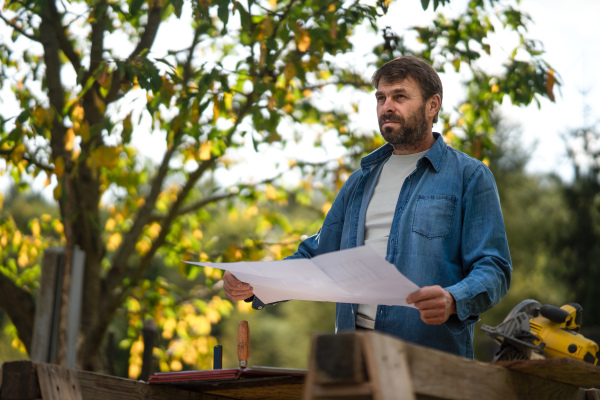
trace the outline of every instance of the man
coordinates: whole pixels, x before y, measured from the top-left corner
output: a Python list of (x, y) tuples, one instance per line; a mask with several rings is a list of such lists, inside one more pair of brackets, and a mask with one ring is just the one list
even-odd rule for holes
[[(421, 288), (406, 299), (414, 308), (395, 306), (338, 303), (336, 307), (336, 331), (359, 329), (375, 329), (414, 343), (473, 358), (472, 343), (475, 323), (480, 315), (501, 300), (508, 290), (511, 274), (511, 262), (498, 195), (493, 176), (483, 163), (447, 146), (439, 133), (432, 132), (433, 123), (437, 122), (443, 94), (441, 80), (433, 68), (423, 60), (407, 55), (386, 63), (373, 76), (380, 132), (388, 143), (362, 159), (360, 169), (354, 172), (340, 190), (318, 233), (302, 242), (292, 258), (310, 258), (321, 254), (364, 245), (371, 246)], [(252, 288), (229, 273), (224, 274), (226, 296), (233, 301), (252, 297)], [(255, 297), (253, 306), (260, 309), (264, 305)]]

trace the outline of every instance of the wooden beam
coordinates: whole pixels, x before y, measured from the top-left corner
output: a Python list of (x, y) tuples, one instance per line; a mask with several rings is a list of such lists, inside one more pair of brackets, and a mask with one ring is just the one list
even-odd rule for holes
[(405, 350), (415, 393), (419, 395), (437, 399), (458, 400), (478, 400), (482, 399), (497, 400), (582, 400), (586, 398), (585, 390), (577, 386), (558, 382), (514, 371), (487, 363), (480, 362), (446, 353), (415, 345), (410, 345), (390, 336), (370, 332), (368, 340), (379, 343), (379, 347), (387, 351), (381, 355), (397, 353)]
[(0, 388), (0, 400), (34, 400), (41, 399), (41, 394), (37, 374), (37, 370), (35, 364), (29, 361), (13, 361), (15, 362), (4, 363), (1, 370), (2, 376), (1, 380), (3, 385)]
[(76, 371), (65, 367), (51, 364), (45, 364), (39, 363), (34, 365), (36, 368), (42, 400), (83, 400)]
[(69, 369), (55, 365), (26, 361), (16, 361), (2, 364), (1, 375), (0, 400), (228, 400), (232, 398), (160, 385), (150, 385), (144, 382), (110, 376), (89, 372)]

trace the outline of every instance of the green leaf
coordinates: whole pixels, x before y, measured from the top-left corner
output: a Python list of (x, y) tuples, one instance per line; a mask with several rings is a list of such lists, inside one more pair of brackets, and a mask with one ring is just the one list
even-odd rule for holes
[(430, 1), (431, 0), (421, 0), (421, 2), (423, 10), (426, 10), (428, 8)]
[(133, 16), (137, 15), (141, 9), (142, 5), (144, 4), (144, 0), (131, 0), (130, 6), (129, 9), (130, 14)]
[(219, 1), (218, 2), (218, 9), (217, 14), (219, 18), (223, 23), (224, 24), (223, 31), (226, 31), (226, 27), (228, 22), (230, 13), (229, 12), (229, 1), (227, 0), (221, 0)]
[(181, 17), (182, 10), (183, 4), (183, 0), (172, 0), (172, 4), (174, 8), (175, 15), (179, 18)]

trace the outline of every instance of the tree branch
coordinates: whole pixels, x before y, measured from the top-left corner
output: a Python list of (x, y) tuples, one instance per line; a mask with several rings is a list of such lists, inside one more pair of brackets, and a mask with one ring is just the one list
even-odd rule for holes
[(49, 9), (51, 16), (51, 20), (60, 48), (71, 63), (76, 73), (78, 73), (81, 67), (81, 62), (79, 57), (73, 48), (67, 37), (66, 37), (64, 28), (61, 22), (62, 19), (60, 14), (58, 11), (54, 2), (50, 1), (49, 4), (50, 5)]
[(0, 14), (0, 19), (1, 19), (9, 26), (18, 32), (22, 35), (34, 41), (42, 43), (41, 42), (41, 38), (38, 36), (33, 35), (29, 34), (19, 27), (14, 23), (7, 19), (6, 18), (1, 12)]
[[(162, 10), (161, 7), (162, 2), (158, 1), (154, 1), (153, 6), (149, 11), (146, 27), (136, 47), (132, 52), (127, 59), (127, 63), (133, 60), (145, 51), (151, 48), (155, 40), (161, 21)], [(120, 70), (116, 70), (113, 76), (111, 87), (105, 99), (107, 104), (111, 103), (120, 98), (118, 94), (121, 82), (124, 76), (124, 72)], [(165, 4), (169, 4), (168, 2), (164, 2)]]

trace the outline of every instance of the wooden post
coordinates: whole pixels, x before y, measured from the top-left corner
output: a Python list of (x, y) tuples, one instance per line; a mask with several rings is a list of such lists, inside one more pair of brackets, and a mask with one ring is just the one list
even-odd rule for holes
[(44, 251), (42, 262), (42, 272), (34, 322), (31, 358), (34, 361), (64, 364), (70, 368), (76, 368), (77, 350), (77, 344), (79, 332), (83, 286), (85, 253), (76, 246), (73, 251), (72, 270), (67, 272), (64, 249), (60, 248), (49, 248)]
[(38, 294), (34, 322), (32, 344), (31, 360), (42, 362), (53, 362), (53, 355), (57, 352), (53, 345), (56, 338), (53, 335), (53, 327), (55, 320), (55, 297), (57, 282), (59, 278), (59, 267), (62, 255), (62, 249), (56, 248), (47, 248), (44, 252), (42, 262), (42, 268), (40, 285), (40, 289)]
[(314, 338), (309, 364), (309, 371), (305, 381), (304, 400), (321, 399), (334, 399), (359, 398), (379, 400), (415, 400), (406, 354), (402, 346), (394, 348), (384, 348), (385, 344), (378, 340), (378, 336), (349, 332), (340, 334), (321, 335)]
[(153, 354), (153, 349), (156, 343), (157, 327), (153, 319), (150, 318), (145, 321), (142, 331), (142, 334), (144, 345), (142, 360), (142, 367), (141, 372), (138, 378), (140, 380), (147, 382), (150, 376), (153, 372), (154, 363)]

